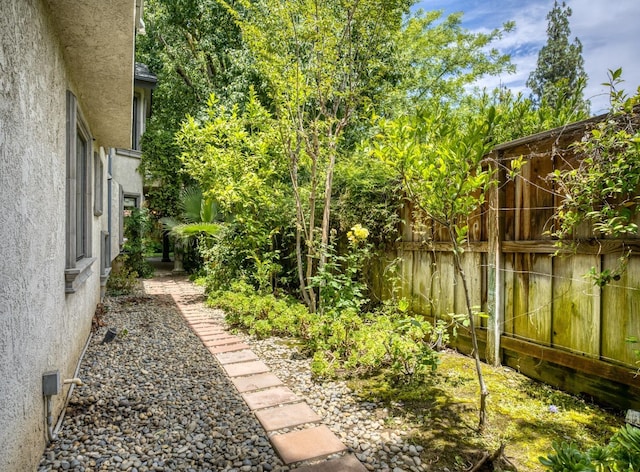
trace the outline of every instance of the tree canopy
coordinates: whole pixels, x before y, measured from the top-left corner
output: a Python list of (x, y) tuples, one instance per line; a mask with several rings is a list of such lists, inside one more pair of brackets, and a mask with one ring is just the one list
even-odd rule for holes
[[(563, 1), (561, 5), (555, 0), (553, 8), (547, 15), (547, 44), (539, 51), (536, 69), (531, 72), (526, 84), (532, 91), (533, 97), (536, 103), (547, 102), (551, 107), (555, 107), (578, 89), (582, 91), (586, 84), (587, 76), (584, 70), (584, 61), (582, 57), (582, 44), (577, 37), (570, 43), (569, 39), (570, 33), (569, 18), (573, 12)], [(577, 105), (584, 109), (588, 109), (588, 103), (581, 99)]]

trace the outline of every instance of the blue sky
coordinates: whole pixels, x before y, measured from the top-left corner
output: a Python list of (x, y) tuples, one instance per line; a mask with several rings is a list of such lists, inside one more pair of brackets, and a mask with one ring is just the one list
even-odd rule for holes
[[(606, 112), (608, 105), (607, 87), (600, 85), (607, 80), (607, 70), (622, 67), (624, 81), (623, 88), (632, 95), (640, 84), (640, 0), (566, 0), (567, 5), (573, 10), (570, 19), (571, 39), (577, 36), (583, 44), (584, 67), (589, 79), (585, 95), (591, 101), (593, 114)], [(447, 14), (460, 11), (464, 12), (463, 26), (473, 31), (489, 31), (512, 19), (516, 24), (516, 29), (494, 45), (500, 50), (510, 54), (517, 69), (516, 73), (483, 79), (478, 85), (490, 88), (503, 84), (515, 91), (523, 91), (527, 96), (530, 92), (524, 85), (530, 73), (536, 66), (538, 52), (546, 42), (547, 13), (553, 8), (553, 0), (425, 0), (417, 3), (415, 7), (425, 10), (443, 10)]]

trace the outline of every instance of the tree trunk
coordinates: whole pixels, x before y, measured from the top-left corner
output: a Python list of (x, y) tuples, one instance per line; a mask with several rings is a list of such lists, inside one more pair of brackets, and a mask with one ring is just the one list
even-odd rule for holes
[(462, 267), (460, 257), (459, 247), (453, 230), (449, 227), (449, 234), (452, 240), (454, 256), (454, 263), (457, 271), (460, 276), (462, 282), (464, 293), (471, 334), (472, 348), (480, 390), (480, 398), (479, 421), (478, 427), (481, 432), (486, 424), (486, 400), (489, 393), (483, 378), (481, 363), (479, 352), (477, 336), (468, 286), (465, 273)]
[(335, 164), (335, 152), (332, 151), (327, 169), (325, 184), (324, 207), (322, 225), (321, 251), (319, 267), (323, 267), (326, 262), (326, 250), (329, 244), (330, 216), (333, 175)]

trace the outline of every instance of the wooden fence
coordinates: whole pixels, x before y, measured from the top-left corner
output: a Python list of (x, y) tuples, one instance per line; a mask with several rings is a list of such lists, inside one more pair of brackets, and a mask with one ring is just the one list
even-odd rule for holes
[[(555, 255), (558, 249), (548, 233), (554, 223), (553, 216), (559, 201), (553, 185), (546, 176), (573, 159), (570, 144), (581, 138), (597, 118), (500, 145), (492, 151), (492, 160), (497, 163), (498, 186), (487, 196), (487, 203), (470, 218), (470, 236), (462, 260), (471, 291), (472, 304), (490, 315), (477, 320), (482, 353), (488, 361), (510, 366), (533, 378), (620, 408), (640, 408), (640, 379), (632, 346), (624, 340), (633, 336), (640, 338), (640, 239), (618, 240), (596, 239), (585, 229), (578, 230), (579, 243), (575, 252)], [(395, 280), (400, 295), (410, 299), (415, 311), (435, 317), (450, 313), (466, 313), (464, 295), (453, 265), (452, 246), (445, 233), (434, 226), (418, 232), (412, 223), (412, 210), (408, 204), (403, 210), (402, 240), (395, 249), (376, 262), (373, 280), (374, 291), (383, 298), (388, 297)], [(594, 266), (597, 270), (614, 269), (626, 248), (634, 250), (626, 270), (620, 279), (601, 288), (583, 276)], [(509, 168), (510, 161), (522, 156), (526, 163), (515, 178), (510, 179), (502, 169)], [(470, 351), (469, 336), (460, 335), (455, 343), (460, 350)], [(393, 260), (399, 265), (396, 277), (389, 269)]]

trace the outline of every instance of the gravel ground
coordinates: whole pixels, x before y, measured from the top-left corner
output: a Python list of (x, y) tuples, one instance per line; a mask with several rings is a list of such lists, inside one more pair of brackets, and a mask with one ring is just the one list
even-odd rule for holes
[[(213, 357), (186, 325), (169, 296), (138, 296), (106, 298), (105, 305), (108, 311), (104, 318), (108, 325), (127, 331), (108, 344), (101, 343), (107, 328), (102, 326), (93, 337), (83, 360), (79, 375), (85, 384), (74, 389), (58, 438), (44, 452), (38, 471), (70, 470), (77, 471), (119, 470), (135, 472), (173, 470), (198, 471), (288, 471), (273, 451), (266, 434)], [(351, 449), (369, 470), (395, 472), (427, 470), (420, 460), (421, 448), (406, 441), (400, 426), (396, 429), (384, 406), (357, 400), (344, 382), (317, 382), (311, 378), (309, 359), (300, 358), (284, 339), (258, 340), (248, 337), (247, 341), (255, 352), (287, 386), (306, 401), (323, 418), (323, 422)], [(223, 319), (223, 312), (209, 309), (212, 318)]]

